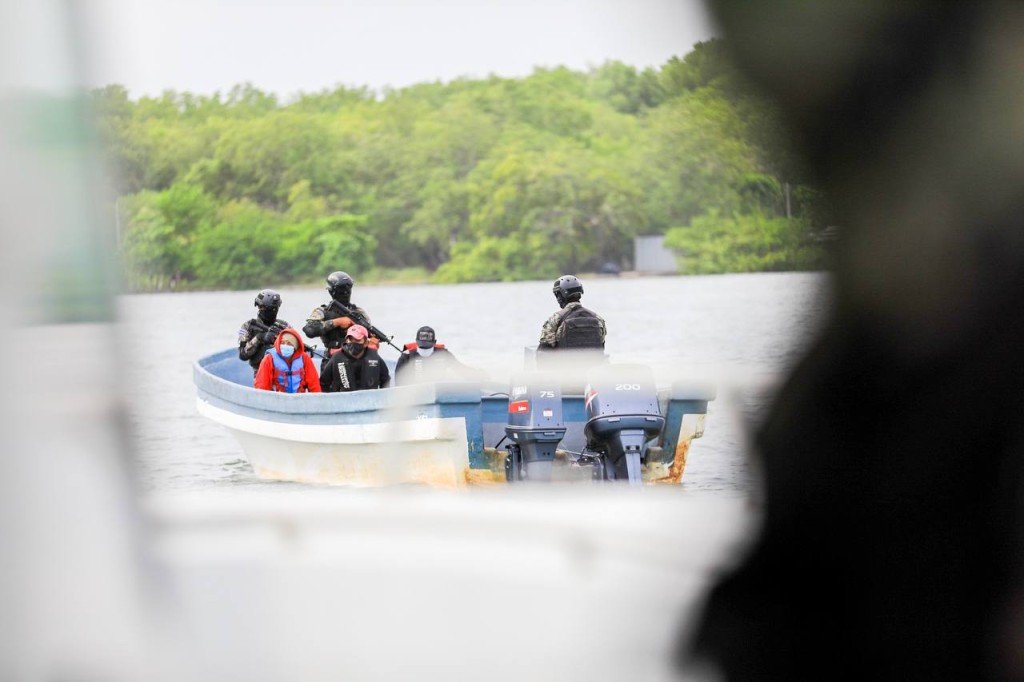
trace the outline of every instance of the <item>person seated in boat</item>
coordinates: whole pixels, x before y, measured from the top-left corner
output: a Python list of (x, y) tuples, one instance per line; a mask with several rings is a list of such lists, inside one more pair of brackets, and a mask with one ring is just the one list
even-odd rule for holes
[(265, 355), (261, 363), (254, 382), (255, 388), (290, 393), (313, 392), (321, 392), (320, 379), (310, 355), (306, 352), (298, 331), (287, 327), (278, 336), (274, 343), (274, 347)]
[(437, 343), (434, 329), (428, 326), (422, 326), (417, 332), (416, 341), (406, 344), (397, 362), (395, 370), (395, 381), (397, 385), (438, 381), (448, 379), (452, 380), (478, 378), (479, 371), (461, 364), (451, 352), (447, 350), (443, 344)]
[(347, 329), (343, 344), (340, 350), (332, 355), (320, 373), (320, 383), (324, 392), (345, 392), (386, 387), (391, 379), (387, 364), (369, 344), (370, 336), (366, 328), (358, 324), (352, 324)]
[(604, 351), (606, 336), (606, 324), (603, 318), (595, 312), (583, 307), (580, 301), (584, 291), (583, 286), (579, 279), (572, 275), (564, 275), (554, 282), (553, 293), (561, 309), (552, 315), (543, 325), (538, 348), (538, 355), (554, 350), (569, 349), (573, 350)]
[(281, 331), (289, 326), (287, 322), (278, 318), (278, 312), (281, 306), (282, 300), (278, 292), (270, 289), (264, 289), (257, 294), (254, 303), (257, 309), (257, 316), (243, 323), (238, 332), (239, 358), (250, 363), (255, 377), (266, 352), (273, 347), (274, 342)]
[[(348, 328), (354, 324), (367, 325), (371, 323), (365, 310), (350, 301), (354, 281), (346, 272), (336, 271), (326, 277), (327, 290), (331, 297), (331, 301), (313, 309), (306, 321), (302, 332), (309, 338), (321, 338), (325, 352), (320, 364), (321, 372), (325, 367), (329, 358), (340, 350), (345, 340)], [(379, 340), (371, 336), (367, 341), (367, 346), (374, 351), (379, 347)]]

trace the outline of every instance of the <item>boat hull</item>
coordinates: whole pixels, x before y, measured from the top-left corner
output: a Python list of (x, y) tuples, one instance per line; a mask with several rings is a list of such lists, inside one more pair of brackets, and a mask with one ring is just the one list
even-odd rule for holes
[(293, 424), (265, 421), (231, 412), (199, 399), (196, 404), (200, 413), (225, 426), (236, 438), (255, 472), (261, 479), (363, 487), (372, 487), (407, 484), (425, 484), (437, 487), (459, 487), (465, 485), (469, 477), (469, 463), (465, 419), (457, 417), (390, 421), (367, 424)]
[[(472, 382), (434, 383), (349, 393), (291, 395), (252, 389), (252, 369), (231, 349), (198, 360), (193, 368), (198, 412), (224, 426), (234, 435), (257, 475), (262, 479), (366, 487), (419, 484), (443, 487), (504, 483), (505, 450), (501, 446), (508, 417), (508, 398), (499, 387)], [(642, 480), (649, 483), (678, 483), (682, 478), (691, 441), (703, 434), (707, 403), (714, 395), (703, 389), (676, 384), (659, 390), (660, 409), (665, 418), (665, 430), (649, 447)], [(591, 481), (590, 468), (574, 466), (564, 455), (566, 450), (579, 452), (584, 447), (585, 401), (583, 394), (562, 393), (565, 431), (552, 480)]]

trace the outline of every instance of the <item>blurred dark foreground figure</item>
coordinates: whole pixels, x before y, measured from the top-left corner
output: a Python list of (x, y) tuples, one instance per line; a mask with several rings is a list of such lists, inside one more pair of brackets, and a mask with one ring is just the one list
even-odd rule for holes
[(843, 230), (836, 256), (833, 313), (820, 337), (785, 384), (757, 438), (766, 484), (763, 528), (743, 562), (714, 588), (684, 657), (712, 663), (730, 679), (1024, 679), (1024, 595), (1021, 571), (1024, 427), (1024, 2), (751, 2), (713, 0), (710, 4), (741, 68), (779, 104), (816, 181), (831, 194)]

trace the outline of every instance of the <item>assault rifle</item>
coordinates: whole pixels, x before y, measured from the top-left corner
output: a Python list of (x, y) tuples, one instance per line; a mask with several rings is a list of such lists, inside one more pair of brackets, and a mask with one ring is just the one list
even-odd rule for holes
[(336, 300), (331, 300), (331, 306), (336, 308), (342, 315), (348, 317), (358, 324), (366, 328), (370, 334), (385, 342), (400, 353), (403, 350), (392, 342), (393, 337), (386, 334), (378, 328), (370, 324), (367, 318), (346, 306), (340, 303)]
[(269, 332), (274, 332), (275, 337), (281, 333), (286, 327), (277, 321), (268, 326), (264, 324), (257, 319), (253, 319), (250, 323), (250, 328), (256, 331), (258, 334), (263, 335)]
[[(278, 336), (286, 327), (277, 322), (268, 327), (257, 320), (253, 320), (250, 324), (250, 328), (254, 329), (258, 333), (262, 335), (273, 330)], [(324, 359), (330, 359), (324, 352), (318, 351), (316, 345), (309, 345), (304, 343), (304, 351), (308, 353), (312, 356)]]
[(326, 361), (330, 359), (330, 355), (328, 355), (326, 351), (319, 351), (316, 345), (304, 345), (304, 351), (312, 357), (316, 357)]

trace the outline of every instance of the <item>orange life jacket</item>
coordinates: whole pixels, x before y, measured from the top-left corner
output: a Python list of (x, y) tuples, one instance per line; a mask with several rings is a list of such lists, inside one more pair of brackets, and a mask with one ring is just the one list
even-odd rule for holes
[[(404, 349), (411, 352), (417, 350), (418, 350), (418, 344), (415, 342), (412, 342), (405, 344)], [(437, 349), (445, 349), (444, 344), (439, 343), (435, 343), (434, 348)]]

